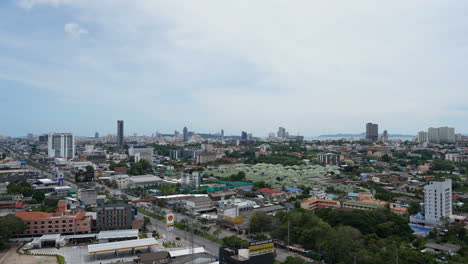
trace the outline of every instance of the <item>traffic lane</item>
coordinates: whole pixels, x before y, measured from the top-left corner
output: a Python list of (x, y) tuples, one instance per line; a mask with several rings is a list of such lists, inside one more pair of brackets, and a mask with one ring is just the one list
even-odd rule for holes
[[(196, 247), (204, 247), (207, 252), (215, 256), (219, 256), (219, 249), (221, 245), (198, 236), (193, 235), (193, 242)], [(173, 231), (174, 237), (179, 237), (181, 241), (185, 242), (189, 247), (191, 243), (191, 233), (179, 229), (174, 227)], [(152, 224), (159, 228), (158, 233), (163, 234), (167, 234), (166, 228), (166, 224), (153, 218), (149, 217)], [(145, 216), (142, 214), (138, 214), (137, 217), (141, 219)]]

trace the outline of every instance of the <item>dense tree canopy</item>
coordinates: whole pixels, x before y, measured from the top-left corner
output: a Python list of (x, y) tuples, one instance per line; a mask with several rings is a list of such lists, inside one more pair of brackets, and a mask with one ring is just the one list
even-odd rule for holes
[(14, 215), (11, 214), (6, 216), (0, 217), (0, 237), (3, 241), (11, 237), (22, 233), (26, 230), (27, 226), (25, 222), (20, 218)]

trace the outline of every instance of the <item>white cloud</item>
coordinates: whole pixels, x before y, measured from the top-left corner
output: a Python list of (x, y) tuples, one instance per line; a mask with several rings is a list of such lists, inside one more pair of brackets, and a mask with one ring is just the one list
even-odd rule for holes
[(30, 9), (37, 5), (51, 5), (55, 7), (57, 7), (61, 5), (70, 3), (73, 1), (71, 0), (19, 0), (17, 1), (19, 6), (26, 9)]
[(88, 31), (80, 26), (79, 24), (75, 23), (66, 23), (64, 27), (65, 32), (73, 39), (75, 39), (79, 40), (81, 36), (81, 35), (88, 34)]

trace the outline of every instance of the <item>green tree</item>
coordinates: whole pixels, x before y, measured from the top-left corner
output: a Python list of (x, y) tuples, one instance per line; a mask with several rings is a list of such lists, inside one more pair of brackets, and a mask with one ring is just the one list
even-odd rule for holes
[(297, 257), (288, 256), (284, 262), (281, 263), (286, 264), (305, 264), (307, 263), (304, 259)]
[(356, 258), (359, 254), (358, 253), (363, 247), (363, 242), (361, 233), (356, 229), (352, 227), (346, 226), (339, 226), (339, 227), (330, 232), (326, 237), (325, 235), (322, 245), (326, 254), (326, 259), (331, 263), (352, 263), (351, 259), (352, 260)]
[(233, 235), (234, 236), (225, 237), (222, 239), (224, 245), (235, 248), (244, 248), (248, 247), (249, 243), (247, 240), (244, 240), (237, 236)]
[(439, 160), (437, 159), (433, 161), (431, 165), (431, 169), (437, 171), (451, 171), (453, 170), (455, 166), (450, 161), (446, 160)]
[(94, 173), (94, 171), (95, 171), (93, 166), (89, 165), (87, 165), (86, 168), (86, 172), (89, 173)]
[(26, 230), (27, 226), (27, 224), (20, 218), (14, 215), (11, 214), (6, 216), (0, 217), (0, 239), (5, 240), (12, 237), (13, 236), (21, 234)]
[(412, 215), (419, 213), (421, 211), (421, 207), (419, 202), (411, 202), (409, 205), (408, 212), (411, 216)]
[(41, 191), (34, 191), (33, 195), (32, 196), (33, 199), (40, 203), (42, 203), (43, 202), (45, 198), (45, 194)]
[(264, 212), (255, 212), (252, 217), (250, 221), (250, 231), (253, 232), (260, 232), (269, 231), (272, 229), (273, 217), (268, 215)]

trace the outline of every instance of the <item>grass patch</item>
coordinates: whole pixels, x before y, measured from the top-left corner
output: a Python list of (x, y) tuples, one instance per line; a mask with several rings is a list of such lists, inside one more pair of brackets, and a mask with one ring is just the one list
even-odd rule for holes
[(165, 222), (165, 217), (157, 214), (153, 212), (146, 210), (142, 208), (138, 207), (137, 210), (138, 212), (148, 216), (159, 220), (163, 222)]
[(462, 187), (458, 187), (453, 189), (453, 192), (457, 192), (468, 193), (468, 186), (464, 186)]

